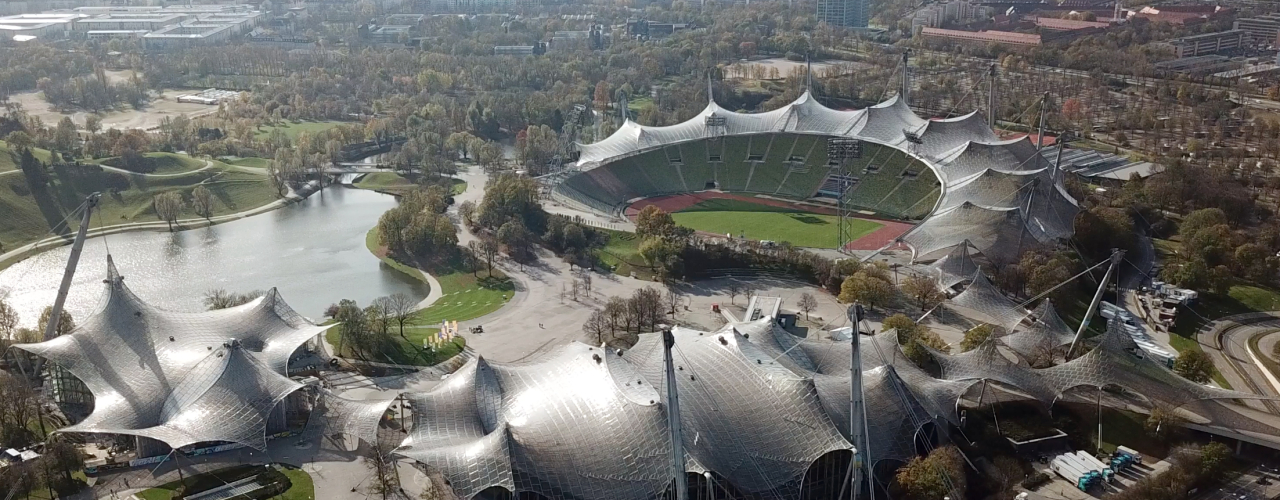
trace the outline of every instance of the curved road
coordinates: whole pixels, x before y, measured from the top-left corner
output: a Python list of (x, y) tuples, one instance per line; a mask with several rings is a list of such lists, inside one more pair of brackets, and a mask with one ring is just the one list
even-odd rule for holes
[[(1198, 340), (1212, 359), (1222, 374), (1235, 389), (1280, 398), (1280, 392), (1271, 383), (1263, 372), (1264, 368), (1255, 363), (1249, 352), (1248, 343), (1250, 339), (1259, 334), (1280, 330), (1280, 311), (1275, 312), (1253, 313), (1230, 316), (1217, 320), (1207, 325), (1198, 332)], [(1280, 402), (1266, 400), (1245, 401), (1248, 406), (1280, 415)]]

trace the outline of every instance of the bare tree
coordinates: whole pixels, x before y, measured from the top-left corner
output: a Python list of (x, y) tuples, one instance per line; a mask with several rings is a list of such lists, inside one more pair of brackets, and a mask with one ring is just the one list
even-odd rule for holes
[(629, 330), (631, 321), (626, 299), (614, 296), (610, 298), (605, 307), (604, 311), (609, 321), (611, 333), (615, 333), (619, 330)]
[(229, 308), (245, 304), (265, 295), (266, 292), (262, 290), (254, 290), (244, 293), (229, 292), (223, 289), (216, 289), (205, 292), (203, 301), (208, 310), (216, 310)]
[(582, 269), (577, 273), (579, 278), (582, 283), (584, 292), (590, 295), (592, 287), (592, 279), (590, 270)]
[(801, 296), (797, 303), (798, 308), (805, 314), (805, 319), (809, 320), (809, 313), (818, 307), (818, 302), (815, 296), (810, 293), (806, 292), (801, 294)]
[(636, 322), (641, 329), (647, 327), (651, 330), (656, 330), (658, 324), (663, 321), (662, 295), (659, 291), (651, 287), (647, 287), (635, 291), (628, 302), (629, 308), (635, 317)]
[(580, 281), (573, 279), (570, 283), (570, 287), (571, 297), (574, 302), (578, 301), (579, 293), (581, 286)]
[(407, 343), (408, 339), (405, 336), (404, 330), (406, 326), (413, 323), (415, 319), (414, 314), (417, 304), (413, 298), (403, 293), (397, 293), (384, 298), (385, 299), (381, 305), (390, 316), (394, 322), (398, 325), (399, 334)]
[(173, 225), (176, 221), (184, 205), (181, 196), (174, 192), (163, 192), (153, 198), (153, 208), (158, 218), (167, 222), (169, 230), (173, 231)]
[(596, 337), (597, 344), (604, 346), (606, 335), (610, 333), (610, 324), (606, 313), (600, 310), (594, 310), (584, 325), (584, 332), (592, 336)]
[(213, 210), (213, 196), (211, 191), (202, 185), (197, 185), (192, 192), (192, 206), (196, 213), (207, 220), (211, 217)]
[(665, 301), (669, 309), (669, 313), (674, 317), (677, 313), (679, 306), (683, 303), (685, 295), (676, 288), (674, 286), (668, 285), (666, 290)]
[(401, 488), (395, 462), (389, 456), (382, 453), (380, 444), (371, 448), (371, 454), (365, 457), (366, 463), (373, 473), (373, 481), (370, 485), (370, 489), (381, 495), (382, 500), (386, 500), (389, 494), (393, 494)]
[(743, 294), (743, 288), (742, 284), (735, 279), (731, 279), (726, 287), (726, 291), (731, 299), (731, 304), (733, 304), (737, 296)]

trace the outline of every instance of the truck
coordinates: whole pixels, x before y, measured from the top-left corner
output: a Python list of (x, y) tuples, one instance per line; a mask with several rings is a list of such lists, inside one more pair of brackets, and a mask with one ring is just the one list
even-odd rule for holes
[(1116, 455), (1124, 455), (1128, 456), (1132, 459), (1133, 463), (1140, 464), (1142, 463), (1142, 458), (1141, 454), (1134, 450), (1125, 446), (1118, 446), (1116, 450)]
[(1115, 453), (1110, 458), (1109, 463), (1111, 468), (1116, 472), (1120, 472), (1132, 466), (1134, 463), (1132, 456), (1120, 453)]
[(1077, 450), (1074, 455), (1078, 462), (1102, 475), (1105, 480), (1109, 483), (1115, 483), (1115, 470), (1102, 462), (1092, 455), (1082, 450)]
[(1059, 455), (1050, 462), (1050, 467), (1054, 472), (1068, 481), (1076, 485), (1079, 490), (1087, 492), (1102, 478), (1097, 472), (1085, 469), (1074, 461), (1068, 459), (1066, 455)]

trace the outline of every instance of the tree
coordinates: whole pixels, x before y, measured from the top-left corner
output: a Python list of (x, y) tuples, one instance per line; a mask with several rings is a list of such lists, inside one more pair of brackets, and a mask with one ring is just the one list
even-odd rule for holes
[(60, 498), (83, 488), (85, 484), (73, 478), (72, 472), (82, 470), (85, 466), (82, 454), (76, 446), (62, 438), (56, 435), (45, 446), (44, 453), (40, 458), (40, 465), (37, 469), (44, 473), (43, 482), (51, 489), (58, 492)]
[(965, 462), (958, 449), (952, 445), (935, 449), (925, 457), (916, 457), (897, 471), (896, 480), (903, 493), (902, 497), (911, 500), (940, 500), (947, 495), (953, 498), (965, 498), (966, 485)]
[(1214, 368), (1213, 360), (1204, 352), (1198, 349), (1183, 351), (1174, 362), (1174, 372), (1193, 382), (1200, 383), (1207, 383), (1211, 378)]
[(665, 301), (669, 311), (668, 313), (674, 317), (677, 313), (678, 308), (683, 302), (684, 298), (684, 294), (675, 287), (669, 284), (666, 288)]
[[(60, 318), (53, 336), (58, 337), (71, 333), (75, 329), (76, 325), (72, 315), (64, 309), (59, 316)], [(47, 330), (50, 319), (52, 315), (52, 307), (47, 305), (42, 312), (38, 321), (38, 330), (41, 335)]]
[[(38, 400), (36, 394), (25, 379), (10, 374), (6, 372), (0, 372), (0, 446), (19, 448), (29, 445), (38, 438), (30, 427), (30, 423), (36, 418)], [(6, 488), (0, 487), (1, 492)]]
[(345, 354), (344, 348), (363, 357), (363, 350), (367, 345), (366, 337), (367, 327), (364, 309), (360, 308), (354, 300), (342, 299), (337, 305), (332, 317), (340, 324), (338, 351), (336, 355), (341, 356)]
[(674, 275), (679, 275), (683, 270), (681, 255), (684, 246), (677, 242), (656, 237), (651, 237), (644, 240), (638, 250), (639, 254), (659, 275), (664, 280)]
[(987, 324), (982, 324), (966, 331), (962, 340), (959, 345), (961, 352), (967, 352), (977, 347), (991, 338), (993, 328)]
[(57, 124), (54, 133), (54, 145), (56, 149), (63, 151), (69, 151), (74, 149), (78, 144), (79, 136), (75, 125), (69, 116), (64, 116)]
[(657, 325), (663, 321), (662, 295), (659, 291), (651, 287), (646, 287), (634, 292), (628, 303), (628, 307), (640, 328), (647, 328), (652, 331), (657, 329)]
[(9, 340), (13, 340), (16, 334), (20, 318), (17, 310), (6, 301), (0, 298), (0, 339)]
[(397, 324), (400, 336), (407, 342), (408, 340), (404, 332), (405, 326), (413, 323), (415, 319), (414, 313), (418, 302), (406, 294), (402, 293), (397, 293), (387, 297), (382, 300), (381, 305), (391, 318)]
[(726, 286), (726, 293), (730, 296), (731, 300), (731, 304), (733, 304), (736, 296), (743, 293), (743, 288), (741, 283), (734, 279), (731, 279)]
[(33, 144), (34, 142), (30, 135), (23, 131), (20, 130), (9, 133), (5, 138), (5, 142), (16, 152), (20, 152), (28, 150)]
[(797, 306), (805, 315), (805, 319), (809, 320), (809, 313), (818, 307), (818, 302), (816, 298), (812, 293), (804, 292), (797, 302)]
[(1156, 405), (1152, 409), (1148, 417), (1144, 423), (1144, 428), (1148, 434), (1154, 437), (1165, 438), (1170, 434), (1180, 428), (1185, 421), (1176, 411), (1162, 405)]
[(531, 254), (531, 249), (533, 242), (533, 234), (518, 220), (511, 220), (501, 226), (497, 232), (497, 240), (505, 246), (510, 257), (518, 261), (522, 260)]
[(182, 197), (173, 191), (161, 193), (153, 198), (153, 208), (158, 218), (167, 222), (169, 230), (173, 231), (173, 225), (177, 220), (183, 207)]
[(203, 299), (204, 304), (209, 311), (229, 308), (245, 304), (265, 295), (265, 292), (261, 290), (255, 290), (245, 293), (240, 293), (228, 292), (223, 289), (215, 289), (206, 292)]
[(474, 227), (475, 223), (475, 216), (477, 207), (474, 201), (467, 200), (458, 205), (458, 213), (461, 221), (468, 227)]
[(1230, 464), (1232, 453), (1231, 449), (1221, 442), (1211, 442), (1201, 447), (1200, 453), (1201, 465), (1200, 471), (1201, 477), (1216, 479), (1226, 472)]
[(85, 130), (89, 132), (91, 135), (95, 135), (102, 130), (102, 120), (100, 116), (95, 114), (91, 114), (85, 117)]
[(610, 333), (611, 329), (610, 321), (607, 314), (603, 311), (599, 310), (594, 310), (584, 325), (584, 331), (587, 335), (595, 337), (598, 345), (604, 346), (606, 335)]
[(893, 297), (893, 289), (891, 284), (881, 276), (876, 275), (865, 268), (845, 279), (841, 286), (841, 292), (838, 298), (841, 302), (847, 303), (858, 302), (866, 305), (869, 309), (874, 310), (875, 306), (887, 304)]
[(486, 260), (489, 277), (493, 277), (493, 261), (500, 251), (500, 247), (498, 241), (491, 237), (485, 236), (481, 236), (480, 241), (480, 247)]
[(906, 278), (901, 287), (903, 292), (917, 304), (922, 312), (937, 306), (945, 299), (945, 295), (940, 289), (937, 282), (933, 278), (923, 275), (913, 275)]
[(649, 205), (642, 209), (636, 217), (636, 232), (639, 237), (654, 237), (666, 239), (677, 239), (681, 237), (687, 237), (690, 233), (682, 230), (675, 222), (672, 216), (655, 205)]
[(198, 215), (205, 217), (207, 221), (211, 217), (213, 210), (213, 196), (210, 190), (201, 185), (197, 185), (192, 192), (192, 207)]

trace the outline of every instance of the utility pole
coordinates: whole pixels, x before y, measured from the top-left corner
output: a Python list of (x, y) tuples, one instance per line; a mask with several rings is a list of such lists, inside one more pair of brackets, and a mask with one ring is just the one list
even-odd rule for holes
[(994, 130), (997, 122), (995, 101), (996, 97), (997, 75), (997, 63), (991, 63), (989, 70), (989, 81), (988, 117), (989, 127)]
[[(93, 210), (97, 205), (101, 194), (96, 192), (87, 197), (84, 206), (84, 210), (78, 231), (68, 258), (67, 264), (43, 335), (42, 341), (52, 340), (56, 335), (61, 316), (69, 290), (85, 241)], [(38, 357), (33, 375), (39, 377), (44, 358)]]
[(1125, 251), (1120, 249), (1114, 249), (1111, 258), (1111, 263), (1106, 273), (1100, 282), (1097, 290), (1066, 354), (1068, 360), (1081, 339), (1084, 331), (1087, 329), (1091, 318), (1097, 308), (1102, 296), (1105, 291), (1106, 285), (1110, 277), (1116, 270), (1119, 264), (1123, 259)]
[(682, 434), (682, 425), (679, 406), (677, 384), (672, 356), (675, 340), (670, 328), (662, 330), (664, 350), (664, 364), (666, 375), (666, 397), (668, 426), (671, 443), (671, 459), (674, 475), (676, 489), (674, 499), (679, 500), (688, 500), (686, 469), (685, 464), (685, 453)]

